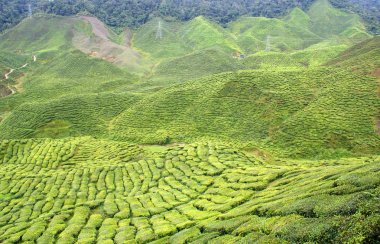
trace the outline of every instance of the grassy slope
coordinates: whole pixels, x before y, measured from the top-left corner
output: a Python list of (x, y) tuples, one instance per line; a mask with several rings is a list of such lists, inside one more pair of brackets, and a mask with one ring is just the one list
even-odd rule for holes
[[(307, 13), (297, 8), (282, 19), (274, 19), (251, 17), (243, 17), (232, 23), (225, 30), (201, 17), (196, 18), (186, 23), (167, 22), (156, 19), (137, 31), (134, 41), (135, 46), (151, 55), (155, 58), (161, 60), (153, 71), (153, 76), (149, 77), (149, 82), (163, 85), (175, 82), (198, 78), (204, 75), (217, 73), (221, 71), (231, 71), (241, 69), (264, 69), (278, 67), (301, 67), (318, 66), (335, 57), (353, 44), (371, 37), (367, 34), (358, 16), (345, 13), (334, 8), (323, 0), (316, 2)], [(233, 52), (244, 53), (249, 59), (241, 61), (232, 59)], [(324, 31), (321, 26), (316, 25), (323, 18), (323, 26), (334, 26), (331, 31), (322, 35), (318, 34)], [(163, 39), (156, 39), (159, 20), (163, 27)], [(269, 35), (270, 40), (271, 52), (264, 52), (266, 45), (266, 39)]]
[(7, 51), (12, 52), (18, 51), (26, 53), (33, 53), (49, 51), (55, 51), (59, 49), (63, 46), (67, 46), (71, 39), (71, 30), (76, 21), (72, 18), (53, 16), (47, 16), (30, 19), (26, 19), (17, 26), (0, 37), (0, 48)]
[[(0, 53), (0, 97), (6, 96), (12, 93), (10, 88), (16, 84), (18, 79), (28, 70), (28, 67), (22, 68), (22, 70), (17, 69), (21, 67), (27, 62), (31, 62), (32, 58), (31, 56), (16, 54), (12, 52), (2, 51)], [(8, 75), (8, 79), (5, 78), (5, 74), (9, 73), (11, 69), (15, 69), (12, 74)]]
[[(140, 84), (135, 76), (103, 60), (92, 58), (71, 47), (71, 30), (79, 25), (72, 19), (43, 18), (26, 21), (0, 38), (0, 47), (26, 53), (25, 57), (2, 53), (0, 67), (19, 64), (33, 52), (38, 52), (38, 60), (29, 66), (23, 80), (23, 92), (0, 99), (0, 242), (75, 243), (123, 243), (127, 242), (186, 243), (249, 243), (360, 242), (373, 243), (378, 240), (380, 183), (379, 157), (355, 158), (317, 161), (272, 159), (271, 154), (292, 157), (324, 158), (368, 154), (379, 154), (380, 140), (374, 129), (380, 105), (376, 80), (368, 75), (379, 67), (378, 38), (363, 42), (345, 52), (321, 68), (312, 67), (325, 63), (362, 37), (360, 27), (353, 18), (349, 25), (323, 38), (322, 42), (305, 44), (304, 38), (315, 35), (308, 28), (321, 29), (312, 22), (318, 11), (312, 10), (311, 17), (297, 9), (282, 20), (253, 19), (252, 24), (264, 28), (257, 38), (253, 28), (239, 37), (201, 18), (185, 23), (163, 22), (163, 39), (155, 40), (156, 19), (136, 32), (134, 44), (160, 62), (147, 82)], [(250, 40), (262, 46), (261, 38), (272, 28), (283, 34), (273, 39), (275, 51), (285, 46), (290, 52), (258, 52), (240, 60), (231, 58), (232, 51), (251, 47)], [(194, 143), (177, 146), (136, 146), (126, 142), (165, 144), (176, 141)], [(156, 91), (156, 85), (166, 85), (195, 78), (199, 79)], [(322, 0), (316, 7), (330, 8)], [(327, 16), (335, 16), (343, 13), (330, 11)], [(227, 70), (235, 72), (205, 76)], [(282, 35), (290, 35), (296, 42), (291, 42)], [(255, 71), (235, 71), (246, 68), (259, 69)], [(218, 144), (200, 141), (223, 141)], [(255, 159), (250, 153), (264, 156)], [(89, 35), (86, 25), (80, 24)], [(235, 149), (245, 147), (247, 152)]]
[(359, 16), (341, 11), (332, 7), (328, 0), (319, 0), (314, 3), (309, 10), (308, 14), (311, 20), (310, 25), (310, 30), (318, 35), (322, 37), (329, 38), (336, 36), (338, 36), (341, 38), (348, 38), (355, 42), (359, 42), (370, 36), (365, 32), (365, 27), (361, 21)]
[(157, 66), (152, 80), (156, 82), (175, 83), (199, 78), (203, 76), (222, 72), (245, 69), (245, 66), (238, 60), (233, 58), (230, 51), (225, 51), (223, 46), (215, 46), (213, 47), (197, 51), (187, 55), (167, 60), (162, 62)]
[(272, 45), (272, 50), (281, 51), (288, 51), (296, 49), (301, 49), (307, 46), (308, 42), (315, 43), (322, 39), (320, 38), (306, 29), (297, 25), (293, 25), (282, 20), (278, 19), (273, 19), (253, 17), (244, 17), (230, 24), (229, 28), (238, 38), (238, 42), (244, 49), (246, 53), (251, 53), (265, 49), (267, 35), (270, 36), (270, 41)]
[(243, 243), (257, 242), (262, 243), (349, 242), (355, 240), (359, 242), (374, 243), (378, 237), (378, 227), (380, 223), (379, 202), (380, 192), (379, 158), (345, 159), (324, 162), (290, 161), (264, 162), (235, 149), (220, 144), (202, 143), (166, 148), (154, 153), (148, 148), (144, 150), (131, 144), (85, 138), (58, 140), (45, 139), (37, 140), (5, 140), (0, 142), (0, 241), (9, 242), (74, 243), (109, 242), (121, 243), (130, 242), (145, 243), (156, 240), (160, 243)]
[[(70, 135), (88, 135), (99, 136), (107, 132), (107, 121), (122, 111), (138, 98), (126, 92), (127, 86), (133, 83), (134, 77), (109, 63), (98, 59), (90, 58), (78, 51), (74, 51), (56, 54), (52, 57), (40, 55), (38, 64), (34, 64), (34, 70), (24, 78), (24, 92), (0, 100), (1, 112), (13, 111), (3, 123), (2, 135), (7, 138), (16, 136), (20, 137), (41, 136), (38, 131), (56, 121), (62, 121), (70, 125), (62, 133), (51, 130), (51, 134), (43, 133), (45, 137), (59, 137)], [(21, 128), (15, 130), (12, 124), (14, 120), (18, 120)], [(21, 113), (24, 118), (16, 118)]]
[[(328, 157), (335, 153), (347, 155), (354, 153), (372, 153), (379, 144), (378, 139), (373, 132), (372, 122), (378, 101), (375, 96), (376, 84), (374, 80), (355, 76), (346, 72), (336, 74), (328, 69), (316, 70), (302, 68), (310, 65), (308, 54), (316, 53), (325, 46), (319, 44), (289, 55), (285, 53), (257, 53), (243, 60), (225, 58), (228, 54), (223, 45), (201, 50), (182, 57), (169, 59), (158, 66), (155, 79), (163, 84), (176, 81), (182, 81), (228, 70), (236, 70), (248, 67), (270, 69), (270, 71), (232, 73), (213, 76), (170, 88), (144, 96), (136, 96), (127, 91), (137, 88), (133, 83), (135, 78), (122, 70), (104, 61), (89, 57), (78, 51), (60, 51), (58, 45), (55, 51), (45, 52), (39, 55), (38, 61), (24, 79), (24, 92), (1, 100), (1, 111), (5, 119), (0, 125), (2, 138), (47, 137), (61, 137), (69, 135), (91, 135), (95, 137), (108, 137), (146, 143), (163, 143), (167, 137), (180, 141), (190, 141), (204, 137), (248, 143), (270, 140), (273, 144), (268, 144), (270, 148), (280, 148), (282, 153), (288, 156)], [(329, 53), (324, 51), (322, 60), (330, 57)], [(345, 96), (335, 95), (337, 91), (344, 91)], [(356, 104), (363, 104), (365, 110), (357, 108)], [(114, 102), (107, 102), (112, 96)], [(317, 136), (310, 141), (312, 134)], [(201, 17), (195, 21), (204, 21)], [(353, 135), (360, 132), (360, 136)]]
[(271, 139), (276, 146), (282, 148), (288, 154), (292, 156), (316, 156), (320, 153), (328, 153), (329, 148), (339, 149), (351, 151), (357, 153), (366, 152), (370, 153), (378, 151), (380, 141), (374, 131), (373, 119), (376, 115), (378, 102), (376, 95), (376, 83), (374, 79), (362, 77), (346, 72), (339, 72), (328, 69), (306, 70), (302, 69), (291, 71), (280, 71), (272, 70), (271, 73), (255, 71), (249, 72), (229, 73), (217, 75), (165, 89), (141, 101), (120, 115), (113, 123), (111, 133), (115, 138), (155, 143), (154, 134), (159, 138), (163, 133), (176, 140), (191, 141), (202, 136), (247, 142), (258, 140)]
[[(32, 52), (37, 54), (37, 62), (30, 63), (26, 76), (22, 78), (22, 92), (0, 99), (0, 117), (3, 121), (6, 117), (8, 122), (21, 119), (23, 129), (14, 129), (12, 125), (4, 121), (4, 127), (10, 128), (2, 131), (4, 137), (12, 137), (19, 133), (26, 137), (60, 137), (87, 134), (99, 136), (107, 132), (107, 121), (122, 111), (137, 99), (136, 96), (126, 93), (126, 87), (132, 84), (137, 78), (108, 62), (88, 56), (72, 48), (70, 34), (80, 21), (67, 18), (43, 17), (25, 21), (19, 26), (2, 37), (2, 45), (9, 45), (9, 51), (19, 49), (23, 52)], [(13, 117), (19, 113), (24, 114), (24, 119)], [(19, 41), (13, 45), (10, 41), (17, 37)], [(40, 42), (41, 39), (51, 39), (55, 41)], [(33, 29), (31, 25), (38, 25), (37, 29)], [(59, 31), (60, 26), (67, 26)], [(25, 128), (38, 128), (32, 130)], [(56, 32), (60, 33), (56, 37)], [(24, 37), (21, 33), (25, 33)]]
[[(136, 48), (147, 53), (156, 59), (162, 59), (182, 56), (192, 52), (217, 45), (229, 50), (239, 49), (232, 37), (228, 32), (219, 26), (202, 17), (198, 17), (190, 21), (184, 23), (172, 21), (166, 21), (157, 18), (149, 22), (137, 30), (134, 36), (133, 43)], [(157, 36), (159, 23), (161, 23), (162, 31), (161, 39)]]
[[(314, 118), (305, 112), (310, 104), (314, 104), (311, 113), (316, 109), (324, 109), (325, 102), (318, 103), (318, 99), (335, 99), (328, 88), (335, 86), (327, 82), (329, 70), (298, 69), (317, 65), (337, 54), (347, 44), (341, 44), (335, 39), (337, 49), (329, 49), (330, 39), (302, 50), (289, 53), (259, 52), (242, 60), (232, 59), (232, 50), (238, 49), (234, 36), (244, 35), (248, 33), (264, 37), (267, 31), (275, 25), (280, 29), (279, 36), (284, 37), (290, 32), (300, 40), (311, 33), (307, 28), (313, 19), (297, 8), (287, 17), (281, 20), (259, 18), (255, 19), (247, 18), (233, 23), (230, 28), (233, 34), (200, 17), (186, 23), (169, 22), (157, 19), (138, 30), (133, 41), (153, 57), (162, 60), (149, 80), (163, 85), (202, 77), (211, 74), (249, 68), (271, 70), (267, 71), (217, 75), (141, 97), (132, 95), (129, 91), (150, 88), (134, 83), (135, 77), (108, 63), (71, 49), (64, 51), (62, 47), (70, 47), (72, 28), (78, 28), (79, 19), (68, 19), (58, 25), (67, 26), (57, 37), (55, 23), (50, 21), (51, 17), (38, 18), (23, 22), (19, 27), (2, 37), (4, 45), (18, 36), (21, 40), (11, 48), (25, 50), (42, 50), (32, 69), (24, 79), (25, 92), (0, 101), (2, 117), (7, 117), (0, 125), (2, 138), (16, 138), (42, 136), (61, 137), (65, 135), (88, 135), (132, 140), (138, 142), (162, 142), (168, 136), (178, 140), (188, 141), (201, 137), (221, 138), (225, 140), (252, 142), (277, 138), (275, 145), (285, 150), (288, 140), (301, 149), (293, 151), (292, 156), (315, 154), (309, 147), (309, 142), (302, 143), (303, 138), (312, 130), (321, 130), (314, 126), (314, 121), (321, 118)], [(342, 116), (354, 116), (346, 124), (339, 122), (325, 133), (341, 133), (342, 128), (358, 122), (356, 119), (362, 115), (363, 137), (354, 142), (350, 138), (335, 148), (358, 152), (360, 147), (351, 144), (365, 146), (364, 140), (369, 139), (366, 152), (371, 152), (378, 145), (376, 139), (371, 137), (369, 121), (377, 102), (371, 98), (365, 102), (368, 106), (366, 111), (342, 112)], [(301, 123), (305, 116), (310, 119), (305, 131), (289, 137), (289, 125)], [(342, 89), (348, 89), (356, 78), (347, 72), (332, 77), (341, 81)], [(108, 108), (96, 110), (96, 106), (107, 107), (106, 99), (114, 95), (118, 105), (110, 110), (111, 117), (103, 114)], [(324, 146), (322, 136), (312, 143), (317, 151), (323, 152), (332, 145)], [(363, 78), (358, 81), (366, 81), (362, 91), (370, 97), (374, 83)], [(158, 21), (162, 21), (163, 39), (155, 40)], [(343, 109), (339, 104), (348, 101), (342, 100), (328, 112), (334, 113)], [(44, 30), (39, 27), (34, 35), (31, 26), (40, 20)], [(357, 93), (348, 100), (355, 102), (361, 99)], [(347, 137), (362, 127), (346, 131)], [(41, 38), (55, 40), (38, 44)], [(65, 104), (65, 110), (61, 109), (60, 103)], [(284, 71), (291, 67), (295, 71)], [(82, 101), (79, 107), (75, 101)], [(92, 119), (84, 119), (90, 114)], [(25, 37), (19, 35), (25, 31)], [(258, 27), (261, 32), (255, 32)], [(289, 83), (283, 84), (284, 79)]]
[(373, 74), (376, 68), (380, 68), (380, 35), (366, 41), (360, 43), (350, 48), (337, 57), (329, 61), (327, 64), (328, 65), (345, 69), (350, 69), (353, 71), (358, 72), (364, 74)]

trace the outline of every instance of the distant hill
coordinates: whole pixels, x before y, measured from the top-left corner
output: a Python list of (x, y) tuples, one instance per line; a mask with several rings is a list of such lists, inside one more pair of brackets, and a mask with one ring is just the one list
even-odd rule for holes
[(342, 53), (338, 56), (327, 63), (327, 65), (331, 65), (333, 66), (352, 70), (356, 72), (367, 74), (372, 74), (376, 76), (380, 77), (380, 36), (376, 36), (372, 38), (355, 45)]
[[(318, 0), (306, 12), (297, 7), (283, 18), (241, 17), (224, 27), (202, 16), (184, 22), (161, 17), (154, 18), (135, 30), (128, 30), (118, 34), (95, 18), (86, 16), (66, 17), (43, 15), (27, 19), (0, 36), (0, 45), (6, 58), (1, 62), (3, 75), (10, 69), (29, 59), (28, 69), (6, 80), (2, 79), (4, 97), (0, 101), (0, 138), (17, 138), (87, 136), (143, 143), (163, 143), (167, 140), (191, 142), (208, 138), (247, 146), (258, 145), (275, 154), (292, 157), (333, 157), (339, 155), (358, 155), (375, 153), (379, 145), (379, 139), (374, 129), (377, 113), (376, 80), (366, 75), (377, 71), (377, 38), (367, 33), (359, 16), (336, 9), (326, 0)], [(31, 62), (32, 54), (37, 56), (36, 62)], [(357, 68), (365, 73), (352, 73)], [(10, 88), (16, 93), (10, 96)], [(364, 72), (369, 67), (372, 71)]]
[[(27, 1), (12, 0), (0, 5), (0, 28), (9, 27), (0, 36), (0, 243), (56, 243), (60, 244), (89, 243), (161, 243), (211, 243), (379, 243), (380, 216), (380, 38), (368, 31), (372, 22), (364, 22), (361, 16), (372, 17), (368, 3), (375, 0), (307, 0), (303, 1), (285, 0), (112, 0), (32, 0), (31, 11), (38, 12), (13, 26), (24, 14)], [(348, 6), (366, 6), (367, 12), (346, 12)]]
[[(287, 15), (294, 7), (299, 7), (305, 11), (315, 2), (320, 0), (302, 0), (298, 1), (288, 0), (259, 0), (255, 1), (237, 0), (229, 0), (225, 1), (213, 0), (194, 0), (190, 1), (184, 0), (162, 0), (154, 1), (150, 0), (136, 1), (131, 1), (117, 0), (115, 1), (95, 0), (48, 1), (40, 0), (26, 1), (12, 0), (2, 6), (0, 10), (0, 32), (16, 24), (29, 14), (29, 2), (33, 13), (44, 13), (70, 16), (82, 13), (89, 13), (105, 22), (106, 24), (115, 28), (135, 27), (143, 25), (152, 19), (158, 16), (169, 18), (174, 18), (181, 21), (187, 21), (199, 16), (205, 16), (221, 24), (226, 24), (237, 19), (241, 16), (248, 16), (279, 17)], [(380, 2), (376, 0), (330, 0), (334, 6), (347, 12), (353, 12), (359, 14), (365, 21), (369, 31), (375, 33), (379, 33), (380, 21), (379, 8), (380, 10)]]

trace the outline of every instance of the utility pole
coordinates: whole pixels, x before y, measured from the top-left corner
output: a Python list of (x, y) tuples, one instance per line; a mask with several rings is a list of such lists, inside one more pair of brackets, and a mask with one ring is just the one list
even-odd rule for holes
[(32, 13), (33, 15), (32, 11), (32, 7), (30, 3), (28, 5), (28, 14), (29, 18), (32, 18)]
[(271, 46), (270, 39), (271, 39), (270, 35), (267, 35), (266, 40), (266, 47), (265, 51), (268, 52), (272, 51), (271, 50)]
[(158, 39), (162, 39), (162, 28), (161, 21), (159, 21), (158, 24), (158, 26), (156, 34), (156, 41)]

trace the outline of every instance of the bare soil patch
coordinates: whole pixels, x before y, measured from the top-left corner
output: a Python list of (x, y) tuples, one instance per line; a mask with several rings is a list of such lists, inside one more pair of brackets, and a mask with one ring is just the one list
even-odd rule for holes
[(373, 75), (378, 78), (380, 78), (380, 68), (376, 68), (373, 72)]
[(99, 58), (107, 61), (119, 66), (128, 67), (132, 70), (138, 70), (142, 68), (142, 64), (146, 62), (142, 55), (135, 50), (131, 48), (131, 42), (132, 34), (129, 30), (125, 32), (124, 42), (122, 45), (114, 42), (110, 39), (110, 33), (106, 26), (99, 20), (93, 17), (83, 16), (79, 17), (80, 21), (81, 20), (87, 21), (92, 27), (93, 36), (88, 36), (85, 34), (78, 31), (74, 30), (74, 36), (72, 40), (75, 47), (81, 51), (92, 57)]
[(97, 36), (105, 40), (109, 40), (109, 32), (108, 30), (101, 21), (94, 17), (86, 16), (80, 16), (79, 18), (87, 21), (91, 24), (93, 33)]
[(3, 97), (4, 97), (8, 96), (12, 94), (12, 92), (7, 86), (1, 85), (0, 86), (0, 98)]

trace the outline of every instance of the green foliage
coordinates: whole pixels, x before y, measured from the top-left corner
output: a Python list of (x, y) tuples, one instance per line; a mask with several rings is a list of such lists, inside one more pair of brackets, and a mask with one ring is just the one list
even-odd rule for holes
[[(368, 158), (314, 161), (299, 161), (279, 160), (274, 163), (262, 163), (257, 159), (242, 152), (222, 144), (208, 143), (189, 144), (169, 147), (164, 151), (156, 151), (154, 157), (135, 146), (113, 141), (103, 141), (87, 138), (73, 138), (62, 140), (40, 139), (2, 141), (0, 148), (0, 194), (11, 196), (0, 200), (0, 242), (15, 241), (45, 243), (49, 242), (66, 243), (114, 243), (145, 242), (202, 243), (243, 243), (250, 241), (283, 243), (288, 242), (345, 242), (355, 240), (361, 242), (376, 240), (378, 233), (379, 212), (378, 208), (379, 188), (379, 157)], [(96, 197), (100, 204), (89, 207)], [(121, 214), (117, 211), (126, 211), (130, 214)], [(52, 168), (43, 162), (51, 162)]]
[[(28, 15), (28, 3), (31, 3), (33, 11), (66, 16), (73, 15), (83, 12), (91, 13), (101, 19), (109, 25), (118, 28), (129, 26), (138, 26), (144, 24), (153, 17), (158, 15), (165, 16), (168, 18), (173, 17), (180, 20), (188, 20), (201, 15), (205, 15), (218, 23), (225, 24), (243, 15), (274, 17), (282, 16), (295, 7), (300, 7), (305, 10), (315, 1), (309, 0), (304, 0), (296, 2), (288, 0), (276, 2), (265, 0), (253, 1), (237, 0), (233, 2), (223, 2), (215, 0), (207, 1), (196, 0), (190, 1), (183, 1), (164, 0), (156, 1), (148, 0), (136, 2), (127, 2), (123, 1), (109, 2), (103, 0), (73, 1), (48, 1), (36, 0), (29, 2), (13, 0), (4, 5), (0, 18), (0, 32), (14, 25), (19, 22)], [(346, 10), (356, 12), (366, 19), (369, 29), (373, 31), (378, 31), (379, 23), (377, 12), (379, 5), (378, 1), (370, 0), (361, 1), (349, 0), (340, 1), (336, 0), (330, 0), (337, 7)], [(118, 6), (117, 10), (114, 5)]]
[[(94, 18), (41, 16), (26, 20), (0, 37), (0, 69), (3, 75), (11, 68), (30, 64), (0, 82), (0, 122), (0, 243), (11, 243), (318, 243), (373, 243), (378, 240), (380, 184), (378, 118), (379, 99), (378, 95), (379, 37), (370, 38), (358, 16), (335, 9), (325, 0), (316, 1), (307, 12), (310, 1), (305, 1), (281, 20), (262, 17), (238, 17), (244, 13), (276, 16), (288, 11), (295, 2), (282, 1), (281, 9), (273, 10), (277, 2), (249, 2), (206, 1), (201, 9), (197, 1), (152, 1), (120, 3), (119, 10), (108, 15), (116, 2), (90, 1), (70, 1), (33, 2), (40, 11), (65, 15), (87, 10), (113, 26), (142, 25), (137, 29), (116, 34)], [(204, 17), (192, 18), (200, 12), (228, 25), (224, 28)], [(0, 22), (13, 9), (12, 0), (0, 15)], [(181, 6), (190, 11), (178, 12)], [(11, 88), (16, 90), (16, 94), (8, 94)], [(179, 22), (168, 15), (187, 21)], [(30, 60), (36, 53), (37, 61)], [(161, 22), (162, 33), (157, 32)]]
[(360, 43), (352, 47), (345, 51), (335, 58), (326, 63), (329, 65), (343, 69), (348, 69), (356, 72), (362, 74), (370, 74), (379, 76), (380, 75), (375, 73), (378, 72), (378, 67), (380, 67), (380, 37), (378, 36), (373, 37), (373, 38)]
[[(225, 73), (205, 78), (195, 81), (161, 90), (155, 94), (139, 102), (130, 109), (119, 116), (113, 123), (111, 134), (114, 138), (126, 140), (142, 141), (146, 134), (152, 134), (161, 129), (167, 131), (170, 137), (174, 140), (190, 142), (199, 137), (210, 136), (216, 138), (231, 139), (245, 141), (270, 139), (275, 146), (284, 149), (287, 155), (296, 156), (312, 156), (331, 157), (333, 152), (329, 149), (345, 150), (344, 154), (355, 153), (375, 153), (379, 147), (379, 139), (373, 130), (373, 119), (376, 115), (378, 100), (375, 93), (376, 81), (371, 78), (361, 78), (356, 75), (345, 72), (334, 72), (330, 69), (302, 70), (290, 71), (254, 72)], [(359, 108), (356, 104), (366, 104)]]

